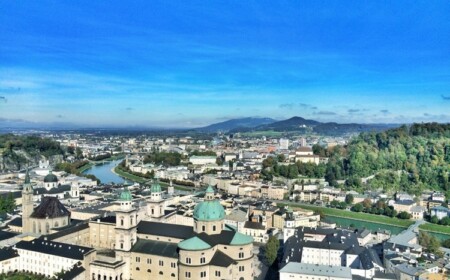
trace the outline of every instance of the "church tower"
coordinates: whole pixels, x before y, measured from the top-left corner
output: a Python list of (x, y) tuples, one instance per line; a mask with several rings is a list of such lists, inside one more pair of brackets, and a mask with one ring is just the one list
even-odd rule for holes
[(150, 191), (151, 191), (150, 201), (147, 201), (149, 209), (148, 215), (153, 218), (159, 218), (163, 216), (164, 214), (164, 205), (165, 201), (162, 197), (162, 192), (160, 184), (157, 181), (152, 184)]
[(32, 231), (32, 225), (30, 217), (33, 212), (34, 209), (33, 204), (33, 187), (32, 189), (28, 168), (26, 172), (25, 180), (22, 191), (22, 232), (25, 233), (31, 233)]
[(137, 241), (137, 211), (132, 205), (132, 196), (129, 190), (125, 189), (121, 194), (119, 199), (120, 203), (120, 208), (116, 212), (115, 242), (116, 258), (125, 262), (124, 272), (125, 278), (123, 279), (128, 279), (126, 275), (130, 275), (130, 251), (133, 246)]

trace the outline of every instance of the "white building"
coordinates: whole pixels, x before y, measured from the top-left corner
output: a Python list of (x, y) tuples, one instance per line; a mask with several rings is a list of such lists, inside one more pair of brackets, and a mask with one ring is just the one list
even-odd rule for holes
[(280, 138), (282, 139), (279, 140), (279, 148), (282, 150), (288, 150), (289, 144), (289, 139)]
[(294, 280), (296, 279), (301, 280), (310, 279), (333, 280), (347, 280), (352, 279), (351, 269), (347, 267), (335, 266), (329, 266), (313, 264), (300, 263), (294, 262), (290, 262), (283, 267), (279, 272), (280, 276), (280, 280)]

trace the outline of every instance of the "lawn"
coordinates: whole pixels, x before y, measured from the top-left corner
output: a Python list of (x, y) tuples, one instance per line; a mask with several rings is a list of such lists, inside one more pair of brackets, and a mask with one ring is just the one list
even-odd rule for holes
[(429, 223), (425, 223), (427, 224), (423, 224), (418, 227), (422, 230), (446, 234), (450, 235), (450, 226), (446, 226)]
[(315, 206), (311, 205), (301, 205), (294, 203), (279, 203), (279, 205), (288, 205), (292, 207), (297, 207), (310, 210), (321, 210), (325, 215), (329, 216), (333, 216), (346, 218), (377, 223), (390, 225), (402, 227), (408, 227), (415, 222), (411, 220), (404, 220), (396, 218), (391, 218), (386, 216), (370, 214), (366, 213), (358, 212), (353, 212), (345, 210)]

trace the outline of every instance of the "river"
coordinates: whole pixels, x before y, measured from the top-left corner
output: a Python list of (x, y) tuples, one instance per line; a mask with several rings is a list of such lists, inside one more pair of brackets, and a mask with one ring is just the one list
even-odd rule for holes
[(122, 160), (116, 160), (112, 161), (108, 161), (104, 163), (95, 165), (88, 169), (84, 171), (83, 170), (83, 174), (90, 174), (94, 175), (99, 179), (100, 179), (102, 183), (128, 184), (132, 184), (132, 182), (123, 178), (116, 174), (111, 171), (111, 169), (115, 168)]

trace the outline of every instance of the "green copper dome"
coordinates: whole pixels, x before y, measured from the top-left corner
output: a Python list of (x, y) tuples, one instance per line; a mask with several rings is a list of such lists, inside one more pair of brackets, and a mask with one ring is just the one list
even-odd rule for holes
[(52, 175), (52, 171), (50, 171), (49, 174), (44, 177), (44, 182), (49, 183), (53, 183), (54, 181), (54, 183), (58, 182), (58, 181), (57, 177), (53, 174)]
[(244, 245), (249, 244), (253, 242), (253, 237), (252, 237), (248, 235), (242, 234), (238, 232), (236, 232), (231, 242), (230, 241), (230, 245)]
[(123, 189), (125, 190), (121, 192), (120, 197), (119, 199), (123, 201), (130, 201), (132, 200), (132, 196), (129, 190), (127, 189)]
[(224, 219), (225, 215), (225, 212), (223, 207), (218, 200), (207, 200), (209, 201), (205, 201), (198, 203), (194, 209), (194, 219), (202, 221), (213, 221), (220, 220)]
[(198, 250), (204, 250), (209, 249), (212, 247), (210, 245), (196, 236), (193, 237), (178, 243), (178, 247), (183, 250), (193, 250), (191, 251)]
[(156, 182), (151, 185), (151, 190), (150, 188), (151, 193), (160, 193), (161, 191), (161, 186)]
[(206, 193), (213, 193), (214, 195), (214, 190), (212, 186), (210, 184), (206, 190)]

